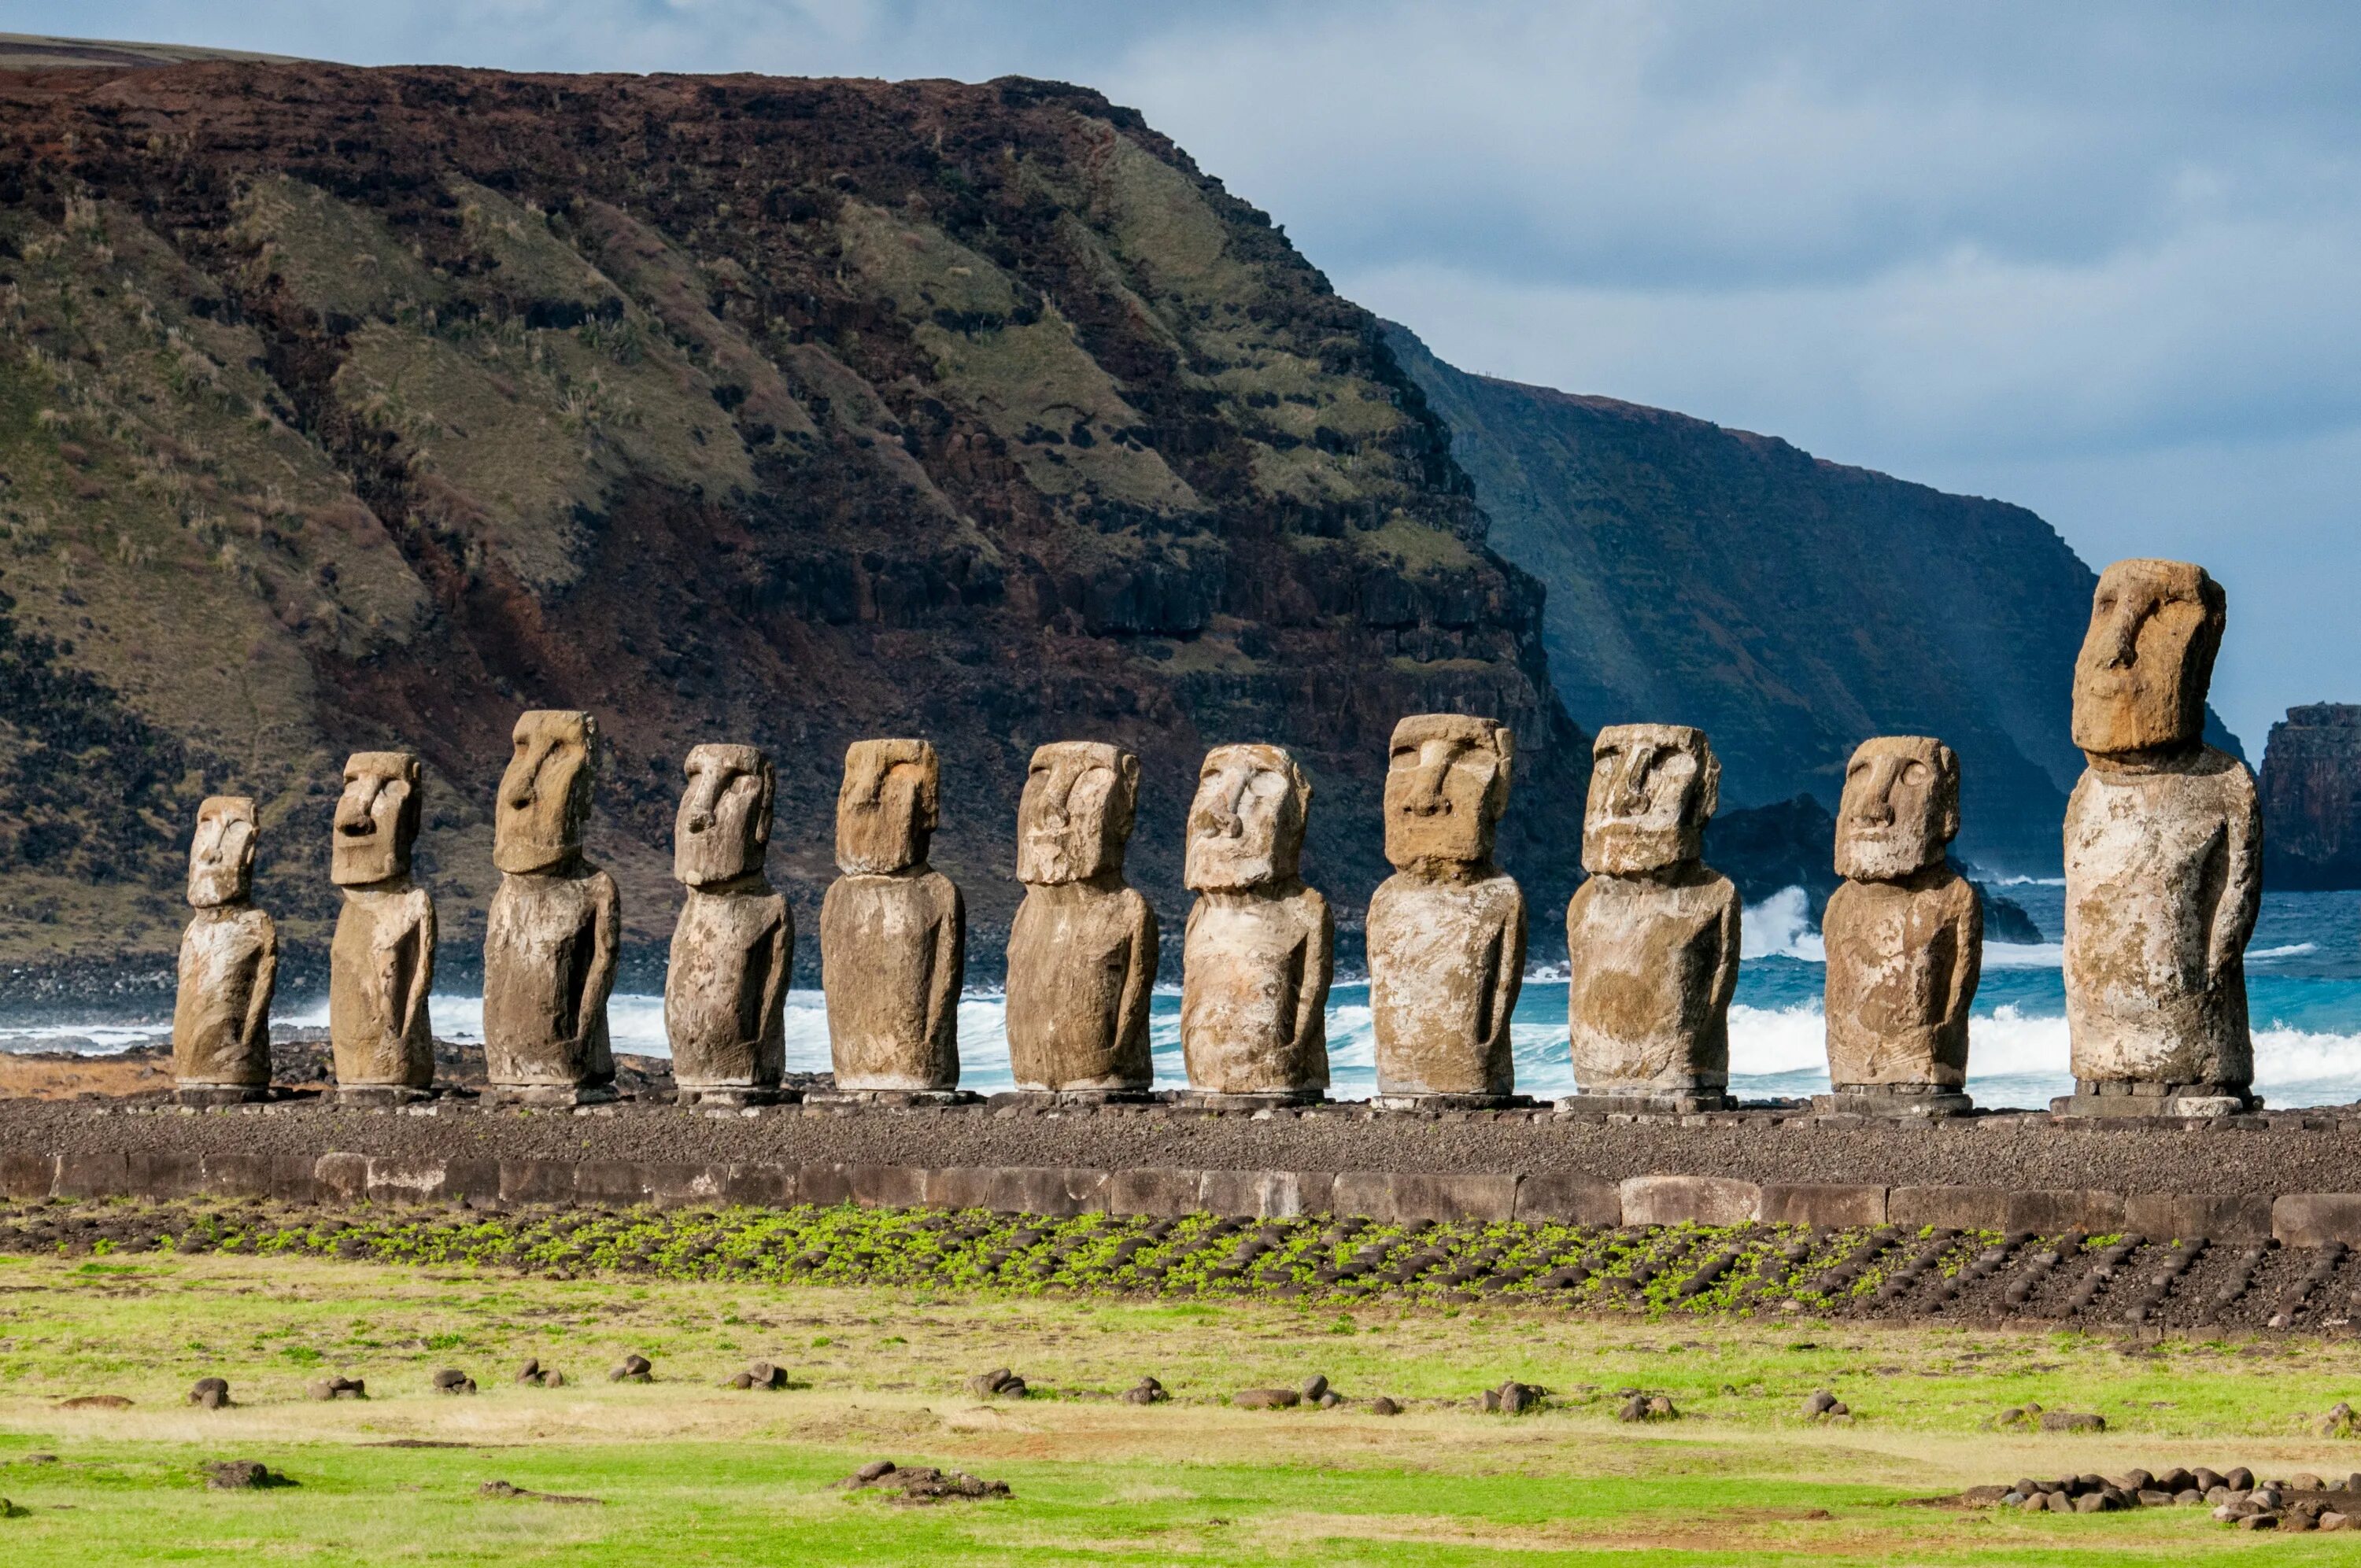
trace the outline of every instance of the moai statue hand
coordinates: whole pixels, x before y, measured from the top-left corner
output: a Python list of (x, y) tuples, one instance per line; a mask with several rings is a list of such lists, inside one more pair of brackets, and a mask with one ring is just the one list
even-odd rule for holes
[(838, 804), (837, 858), (841, 875), (827, 892), (821, 916), (822, 968), (837, 1098), (941, 1102), (959, 1097), (958, 1003), (964, 969), (964, 909), (960, 889), (928, 862), (931, 836), (939, 822), (939, 762), (933, 746), (921, 740), (869, 740), (849, 746)]
[(610, 1097), (614, 1070), (606, 1017), (619, 952), (620, 904), (613, 879), (583, 858), (582, 845), (599, 756), (598, 726), (589, 713), (537, 709), (522, 715), (514, 729), (512, 756), (501, 781), (496, 809), (494, 861), (504, 876), (489, 912), (485, 952), (484, 1026), (488, 1073), (493, 1099), (574, 1104)]
[(1333, 973), (1334, 920), (1325, 898), (1300, 881), (1299, 862), (1312, 791), (1309, 782), (1286, 751), (1272, 745), (1239, 744), (1213, 748), (1206, 756), (1188, 820), (1186, 883), (1200, 895), (1189, 917), (1185, 937), (1181, 1036), (1192, 1098), (1206, 1103), (1302, 1102), (1319, 1100), (1329, 1081), (1323, 1009)]
[(412, 854), (421, 818), (422, 764), (408, 751), (362, 751), (348, 757), (333, 825), (331, 875), (345, 897), (332, 941), (329, 1021), (338, 1100), (351, 1103), (420, 1098), (432, 1083), (435, 1066), (428, 1003), (435, 959), (436, 916), (432, 895), (412, 881)]
[(2224, 591), (2197, 565), (2159, 560), (2123, 560), (2103, 573), (2075, 674), (2071, 736), (2089, 763), (2070, 799), (2064, 835), (2066, 883), (2064, 980), (2076, 1094), (2052, 1102), (2058, 1112), (2082, 1114), (2221, 1115), (2251, 1107), (2252, 1060), (2243, 958), (2260, 905), (2260, 828), (2254, 781), (2242, 762), (2202, 743), (2205, 697), (2226, 617)]
[(1366, 921), (1379, 1105), (1500, 1104), (1514, 1097), (1510, 1025), (1523, 978), (1526, 932), (1525, 905), (1519, 885), (1492, 863), (1495, 834), (1509, 796), (1514, 752), (1513, 732), (1496, 720), (1461, 715), (1433, 714), (1405, 717), (1393, 732), (1384, 791), (1385, 851), (1396, 872), (1373, 894)]
[(1006, 1026), (1013, 1072), (1019, 1090), (1096, 1097), (1137, 1097), (1153, 1083), (1148, 1031), (1149, 999), (1157, 968), (1157, 923), (1147, 900), (1123, 882), (1123, 854), (1133, 827), (1140, 765), (1137, 755), (1112, 744), (1071, 741), (1043, 745), (1033, 755), (1019, 809), (1017, 876), (1028, 888), (1013, 922), (1007, 953)]
[(1835, 870), (1847, 880), (1831, 896), (1823, 916), (1827, 1047), (1833, 1091), (1822, 1109), (1874, 1114), (1936, 1114), (1965, 1111), (1970, 1011), (1980, 974), (1983, 919), (1977, 890), (1949, 863), (1945, 850), (1960, 828), (1960, 764), (1953, 750), (1928, 737), (1881, 737), (1861, 743), (1849, 762), (1837, 827)]
[(1719, 767), (1703, 731), (1676, 725), (1634, 724), (1608, 727), (1597, 736), (1585, 820), (1582, 861), (1589, 875), (1568, 907), (1570, 1040), (1578, 1093), (1565, 1103), (1590, 1109), (1691, 1111), (1728, 1106), (1728, 1015), (1740, 959), (1740, 900), (1731, 882), (1701, 863), (1703, 832), (1718, 806)]
[(677, 1103), (743, 1106), (778, 1099), (784, 1064), (784, 1007), (793, 960), (794, 924), (785, 900), (767, 882), (765, 868), (775, 787), (772, 762), (760, 750), (747, 745), (701, 744), (690, 751), (685, 765), (686, 786), (676, 816), (675, 877), (688, 889), (672, 941), (664, 993), (664, 1019), (674, 1061)]
[(258, 834), (256, 803), (248, 797), (210, 796), (201, 803), (190, 855), (187, 900), (195, 911), (180, 949), (173, 1036), (175, 1094), (183, 1103), (215, 1103), (267, 1098), (270, 1080), (269, 1016), (278, 961), (278, 942), (272, 918), (249, 902)]

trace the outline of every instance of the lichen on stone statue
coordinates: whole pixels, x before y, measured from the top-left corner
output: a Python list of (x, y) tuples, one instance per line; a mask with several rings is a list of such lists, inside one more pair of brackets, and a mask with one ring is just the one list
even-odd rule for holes
[(1510, 1023), (1521, 985), (1526, 939), (1526, 909), (1519, 884), (1492, 863), (1496, 831), (1509, 797), (1514, 754), (1513, 733), (1498, 720), (1451, 713), (1405, 717), (1393, 730), (1383, 796), (1385, 853), (1396, 870), (1371, 897), (1366, 925), (1379, 1106), (1484, 1107), (1515, 1102)]
[(1070, 741), (1042, 745), (1033, 755), (1020, 804), (1016, 872), (1027, 889), (1013, 921), (1007, 951), (1005, 1025), (1014, 1078), (1019, 1091), (1093, 1100), (1144, 1098), (1152, 1082), (1148, 1015), (1158, 959), (1158, 927), (1152, 908), (1123, 878), (1124, 852), (1134, 824), (1140, 763), (1135, 753), (1108, 743)]
[(837, 862), (841, 874), (826, 894), (821, 913), (822, 974), (834, 1076), (834, 1089), (814, 1098), (899, 1103), (941, 1103), (959, 1098), (958, 1003), (964, 972), (964, 905), (959, 887), (928, 863), (931, 839), (939, 819), (939, 762), (933, 746), (921, 739), (880, 739), (853, 742), (847, 751), (836, 817)]
[(494, 861), (503, 876), (488, 915), (484, 968), (484, 1035), (490, 1099), (544, 1103), (577, 1103), (611, 1098), (614, 1070), (606, 1012), (618, 959), (620, 904), (613, 879), (585, 859), (582, 847), (599, 758), (598, 727), (589, 713), (536, 709), (520, 717), (496, 805)]
[(421, 1098), (432, 1084), (435, 1065), (428, 1002), (434, 972), (437, 928), (433, 897), (412, 881), (412, 853), (421, 820), (423, 770), (418, 756), (408, 751), (362, 751), (348, 757), (332, 828), (331, 877), (344, 897), (332, 941), (329, 1026), (339, 1102), (367, 1103)]
[(1729, 1106), (1728, 1014), (1740, 959), (1740, 901), (1733, 883), (1701, 861), (1703, 832), (1718, 806), (1719, 767), (1703, 730), (1675, 725), (1634, 724), (1604, 728), (1596, 738), (1583, 834), (1583, 865), (1590, 874), (1568, 904), (1569, 1036), (1577, 1093), (1560, 1104), (1584, 1110), (1688, 1112)]
[(752, 745), (708, 743), (691, 749), (685, 764), (686, 788), (675, 817), (675, 876), (687, 890), (672, 940), (664, 992), (664, 1019), (679, 1104), (741, 1106), (772, 1102), (779, 1098), (785, 1055), (785, 1002), (794, 955), (792, 912), (765, 875), (776, 783), (771, 760)]
[(251, 877), (258, 842), (257, 806), (251, 798), (215, 795), (201, 802), (191, 848), (187, 898), (194, 912), (181, 946), (172, 1036), (175, 1096), (184, 1103), (206, 1104), (266, 1099), (270, 1086), (269, 1018), (279, 956), (276, 928), (269, 916), (251, 904)]
[(2260, 901), (2260, 829), (2255, 784), (2245, 764), (2203, 742), (2206, 694), (2227, 615), (2224, 593), (2198, 565), (2136, 558), (2113, 564), (2102, 576), (2074, 676), (2072, 738), (2089, 763), (2070, 798), (2064, 837), (2066, 884), (2064, 981), (2076, 1093), (2052, 1102), (2059, 1113), (2219, 1115), (2251, 1108), (2253, 1062), (2243, 960)]
[(1215, 748), (1206, 755), (1187, 822), (1185, 881), (1200, 895), (1188, 918), (1180, 1028), (1191, 1102), (1212, 1105), (1304, 1102), (1321, 1099), (1329, 1081), (1323, 1012), (1333, 972), (1334, 920), (1325, 898), (1300, 880), (1300, 856), (1312, 790), (1289, 752), (1274, 745), (1236, 744)]
[(1960, 828), (1960, 764), (1953, 750), (1928, 737), (1879, 737), (1861, 743), (1849, 762), (1838, 819), (1834, 868), (1847, 880), (1832, 895), (1824, 913), (1826, 1041), (1833, 1092), (1818, 1101), (1819, 1109), (1867, 1114), (1948, 1114), (1971, 1108), (1963, 1090), (1968, 1061), (1969, 1015), (1981, 971), (1982, 910), (1976, 889), (1949, 863), (1946, 850)]

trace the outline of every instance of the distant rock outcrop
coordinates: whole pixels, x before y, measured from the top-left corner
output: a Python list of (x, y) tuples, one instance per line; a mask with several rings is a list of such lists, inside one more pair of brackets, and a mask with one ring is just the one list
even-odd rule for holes
[(2265, 886), (2279, 889), (2361, 889), (2361, 705), (2324, 703), (2295, 707), (2269, 730), (2258, 787), (2264, 822)]

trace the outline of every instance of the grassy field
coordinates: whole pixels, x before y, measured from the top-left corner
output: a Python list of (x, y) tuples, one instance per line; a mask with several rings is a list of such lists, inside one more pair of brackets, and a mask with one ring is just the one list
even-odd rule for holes
[[(0, 1258), (0, 1488), (18, 1511), (0, 1522), (0, 1563), (186, 1562), (240, 1556), (318, 1563), (1332, 1563), (1784, 1562), (1831, 1556), (1911, 1563), (2181, 1562), (2268, 1552), (2276, 1563), (2350, 1561), (2352, 1536), (2233, 1533), (2192, 1508), (2067, 1519), (1923, 1505), (1974, 1484), (2177, 1464), (2343, 1475), (2361, 1466), (2361, 1443), (2312, 1437), (2309, 1416), (2361, 1393), (2361, 1346), (2304, 1338), (2140, 1344), (2063, 1333), (1874, 1329), (1795, 1318), (1590, 1317), (1515, 1302), (1151, 1301), (991, 1290), (588, 1275), (557, 1279), (493, 1266), (168, 1253)], [(880, 1456), (1006, 1481), (1012, 1498), (914, 1508), (829, 1485)], [(2032, 1435), (1983, 1430), (1998, 1409), (2029, 1400), (2106, 1416), (2103, 1436)], [(1352, 1398), (1337, 1409), (1254, 1412), (1226, 1403), (1233, 1391), (1317, 1375)], [(206, 1490), (201, 1464), (259, 1459), (297, 1484), (258, 1493)], [(1552, 1390), (1538, 1414), (1482, 1415), (1471, 1397), (1511, 1376)], [(1640, 1428), (1612, 1419), (1628, 1388), (1669, 1394), (1683, 1419)], [(983, 1401), (963, 1390), (969, 1374), (1005, 1365), (1032, 1382), (1031, 1398)], [(787, 1368), (792, 1387), (739, 1392), (721, 1384), (757, 1357)], [(366, 1402), (308, 1400), (305, 1385), (331, 1372), (367, 1379)], [(1809, 1423), (1797, 1406), (1819, 1386), (1849, 1401), (1850, 1425)], [(212, 1412), (184, 1403), (194, 1378), (226, 1376), (236, 1405)], [(601, 1500), (586, 1507), (479, 1495), (490, 1481)], [(563, 1389), (516, 1387), (510, 1375), (529, 1355), (567, 1374)], [(1148, 1373), (1171, 1388), (1171, 1402), (1137, 1408), (1114, 1397)], [(611, 1384), (606, 1371), (631, 1351), (654, 1361), (655, 1382)], [(430, 1377), (446, 1365), (471, 1373), (481, 1393), (436, 1396)], [(127, 1397), (124, 1409), (61, 1408), (92, 1394)], [(1390, 1419), (1368, 1409), (1381, 1393), (1409, 1407)]]

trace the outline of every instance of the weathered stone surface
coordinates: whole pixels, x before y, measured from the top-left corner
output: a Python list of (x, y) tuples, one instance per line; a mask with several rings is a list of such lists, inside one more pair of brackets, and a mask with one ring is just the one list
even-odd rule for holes
[(2269, 730), (2259, 776), (2258, 794), (2265, 847), (2265, 876), (2272, 888), (2351, 889), (2361, 886), (2361, 704), (2320, 703), (2291, 707)]
[(433, 895), (412, 882), (412, 852), (422, 816), (422, 765), (415, 753), (366, 751), (348, 757), (334, 820), (330, 873), (345, 897), (332, 940), (329, 1024), (337, 1084), (423, 1090), (432, 1083), (434, 1067), (429, 1003), (438, 931)]
[(1242, 744), (1214, 748), (1204, 760), (1188, 821), (1185, 880), (1200, 895), (1190, 915), (1185, 936), (1181, 1036), (1191, 1087), (1214, 1096), (1316, 1100), (1329, 1082), (1323, 1009), (1333, 973), (1334, 919), (1326, 900), (1299, 878), (1300, 855), (1312, 793), (1310, 784), (1290, 756), (1276, 745)]
[(1807, 1184), (1765, 1184), (1761, 1190), (1758, 1217), (1763, 1223), (1784, 1223), (1840, 1228), (1868, 1228), (1889, 1223), (1888, 1190), (1883, 1186), (1864, 1184), (1811, 1183)]
[(955, 1090), (960, 1079), (957, 1003), (965, 966), (965, 907), (960, 889), (927, 861), (939, 816), (939, 762), (933, 746), (921, 740), (874, 740), (849, 746), (837, 808), (837, 860), (843, 875), (829, 886), (821, 912), (822, 971), (836, 1087), (848, 1091), (929, 1091)]
[(1872, 1091), (1950, 1096), (1965, 1084), (1970, 1011), (1981, 971), (1982, 909), (1975, 888), (1949, 864), (1945, 849), (1959, 831), (1959, 762), (1950, 748), (1926, 737), (1880, 737), (1862, 743), (1849, 764), (1838, 824), (1835, 867), (1848, 881), (1831, 896), (1821, 923), (1827, 955), (1824, 1008), (1831, 1082), (1838, 1092)]
[(1076, 741), (1045, 744), (1034, 753), (1019, 810), (1017, 874), (1028, 890), (1012, 925), (1007, 953), (1006, 1025), (1013, 1075), (1019, 1089), (1038, 1091), (1145, 1092), (1152, 1080), (1148, 1026), (1149, 997), (1157, 965), (1157, 922), (1146, 900), (1122, 880), (1124, 850), (1133, 826), (1140, 768), (1137, 755), (1112, 744)]
[(1905, 1186), (1890, 1188), (1887, 1196), (1887, 1222), (1898, 1227), (1917, 1228), (1929, 1226), (1964, 1230), (2004, 1231), (2007, 1227), (2009, 1193), (2001, 1188), (1953, 1186)]
[(1495, 720), (1447, 713), (1403, 718), (1392, 735), (1384, 799), (1386, 855), (1397, 870), (1373, 894), (1366, 920), (1378, 1091), (1385, 1098), (1435, 1096), (1506, 1097), (1514, 1091), (1509, 1030), (1525, 965), (1525, 905), (1519, 885), (1491, 863), (1496, 831), (1509, 795), (1514, 756), (1513, 733)]
[(689, 890), (673, 938), (664, 993), (664, 1018), (677, 1083), (684, 1102), (714, 1090), (759, 1096), (776, 1091), (784, 1065), (784, 1005), (793, 959), (794, 927), (787, 904), (767, 881), (766, 863), (775, 781), (770, 759), (753, 746), (706, 743), (691, 750), (684, 768), (688, 783), (675, 821), (675, 876)]
[(2244, 1102), (2253, 1077), (2243, 957), (2260, 902), (2260, 834), (2254, 784), (2243, 763), (2202, 743), (2204, 695), (2224, 621), (2224, 596), (2201, 568), (2181, 563), (2138, 560), (2115, 563), (2103, 575), (2075, 678), (2073, 736), (2091, 763), (2070, 797), (2065, 832), (2065, 983), (2077, 1102), (2129, 1093)]
[(188, 900), (196, 912), (181, 943), (173, 1027), (173, 1068), (176, 1085), (184, 1090), (261, 1090), (269, 1082), (269, 1018), (278, 963), (277, 928), (268, 914), (252, 906), (249, 896), (258, 831), (254, 802), (247, 797), (212, 796), (202, 802), (190, 853)]
[(2123, 1220), (2127, 1230), (2158, 1240), (2205, 1238), (2217, 1243), (2262, 1241), (2273, 1232), (2273, 1200), (2268, 1195), (2220, 1195), (2172, 1193), (2135, 1193), (2125, 1197)]
[(1583, 864), (1592, 874), (1568, 904), (1569, 1026), (1577, 1096), (1725, 1098), (1729, 1073), (1727, 1014), (1738, 973), (1741, 907), (1735, 886), (1697, 860), (1704, 828), (1718, 806), (1719, 768), (1704, 732), (1687, 727), (1638, 724), (1609, 727), (1598, 735), (1586, 814)]
[(561, 1096), (602, 1091), (614, 1078), (605, 1005), (614, 980), (620, 923), (619, 894), (610, 876), (584, 860), (581, 849), (598, 757), (598, 727), (588, 713), (537, 709), (522, 715), (514, 729), (514, 752), (501, 781), (497, 806), (493, 860), (504, 874), (489, 913), (485, 950), (485, 1027), (487, 1073), (495, 1091)]
[(2284, 1245), (2294, 1247), (2320, 1247), (2334, 1242), (2361, 1247), (2361, 1193), (2294, 1193), (2279, 1196), (2271, 1205), (2271, 1234)]
[(2008, 1196), (2004, 1230), (2048, 1236), (2070, 1231), (2096, 1234), (2113, 1233), (2123, 1228), (2125, 1201), (2121, 1194), (2103, 1190), (2013, 1190)]
[(1627, 1179), (1620, 1183), (1623, 1225), (1665, 1225), (1687, 1223), (1710, 1225), (1735, 1225), (1756, 1220), (1763, 1193), (1759, 1184), (1732, 1179), (1688, 1176), (1652, 1176)]

